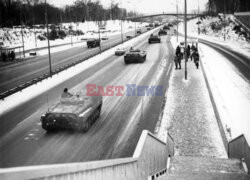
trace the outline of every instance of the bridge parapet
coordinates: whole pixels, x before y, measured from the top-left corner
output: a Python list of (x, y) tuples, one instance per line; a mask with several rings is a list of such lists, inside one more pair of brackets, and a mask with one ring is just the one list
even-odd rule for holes
[(47, 165), (34, 166), (26, 167), (8, 168), (0, 170), (0, 179), (7, 180), (19, 179), (17, 180), (32, 179), (46, 180), (55, 179), (70, 179), (75, 180), (82, 179), (101, 180), (99, 179), (118, 180), (135, 180), (133, 179), (142, 180), (146, 180), (149, 174), (153, 174), (167, 167), (168, 156), (169, 157), (173, 156), (174, 151), (173, 140), (169, 134), (166, 143), (160, 140), (152, 134), (145, 129), (142, 134), (136, 147), (133, 157), (90, 162)]

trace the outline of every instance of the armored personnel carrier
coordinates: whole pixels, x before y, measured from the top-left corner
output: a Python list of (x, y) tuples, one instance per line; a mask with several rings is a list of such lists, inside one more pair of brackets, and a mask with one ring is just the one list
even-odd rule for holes
[(161, 41), (160, 37), (158, 35), (154, 35), (152, 33), (148, 40), (149, 45), (150, 44), (156, 42), (156, 43), (160, 43)]
[(126, 53), (124, 57), (124, 60), (125, 64), (132, 63), (137, 63), (141, 62), (141, 63), (145, 61), (146, 59), (146, 52), (144, 51), (142, 51), (138, 49), (130, 49), (129, 52)]
[(158, 33), (159, 36), (163, 35), (167, 35), (167, 31), (163, 30), (165, 29), (160, 29)]
[(70, 97), (61, 98), (60, 102), (49, 108), (48, 112), (45, 113), (41, 118), (42, 128), (48, 131), (64, 129), (71, 129), (78, 130), (87, 131), (91, 126), (99, 117), (101, 112), (102, 102), (102, 97), (100, 96), (86, 96), (82, 94), (80, 95), (74, 95)]

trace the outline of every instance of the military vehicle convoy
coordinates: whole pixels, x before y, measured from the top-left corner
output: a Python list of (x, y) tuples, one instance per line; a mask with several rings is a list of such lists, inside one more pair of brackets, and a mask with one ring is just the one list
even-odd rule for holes
[(152, 33), (148, 40), (149, 45), (150, 44), (156, 42), (156, 43), (160, 43), (161, 41), (160, 37), (158, 35), (154, 35)]
[(146, 58), (146, 52), (144, 51), (142, 51), (138, 49), (131, 49), (125, 54), (124, 59), (125, 64), (132, 63), (141, 63), (145, 62)]
[(91, 38), (92, 39), (88, 39), (87, 42), (87, 47), (90, 48), (99, 47), (100, 45), (100, 40), (99, 39)]
[(163, 30), (165, 29), (160, 29), (158, 33), (159, 36), (163, 35), (167, 35), (167, 31)]
[(74, 95), (70, 97), (61, 98), (60, 102), (49, 108), (48, 112), (45, 113), (41, 118), (42, 128), (46, 130), (46, 131), (61, 130), (78, 130), (86, 132), (95, 122), (99, 117), (101, 112), (102, 104), (102, 97), (100, 96), (86, 96), (82, 94), (80, 95)]

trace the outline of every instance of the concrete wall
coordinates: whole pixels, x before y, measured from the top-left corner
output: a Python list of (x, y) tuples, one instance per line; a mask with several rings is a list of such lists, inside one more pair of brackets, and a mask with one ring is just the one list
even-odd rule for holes
[(109, 160), (97, 161), (81, 163), (77, 163), (61, 164), (54, 165), (34, 166), (28, 167), (8, 168), (0, 170), (0, 180), (16, 180), (14, 179), (22, 180), (26, 179), (53, 180), (57, 179), (62, 180), (66, 179), (75, 180), (81, 179), (100, 180), (139, 180), (143, 180), (147, 179), (148, 175), (157, 172), (162, 169), (166, 168), (167, 159), (169, 155), (173, 156), (173, 142), (171, 138), (167, 140), (167, 144), (158, 139), (152, 134), (145, 130), (144, 130), (137, 145), (136, 149), (132, 158), (125, 158)]
[(228, 147), (228, 157), (231, 158), (236, 158), (240, 159), (244, 158), (247, 165), (248, 170), (248, 174), (250, 174), (250, 148), (244, 136), (245, 135), (242, 135), (229, 142)]
[[(166, 168), (167, 163), (167, 159), (169, 156), (169, 153), (172, 157), (173, 156), (173, 152), (169, 151), (169, 149), (173, 149), (173, 143), (172, 144), (168, 138), (167, 140), (167, 144), (163, 142), (157, 138), (152, 134), (148, 132), (144, 131), (138, 144), (133, 156), (134, 158), (138, 158), (138, 179), (143, 179), (145, 180), (148, 176), (157, 172), (165, 168)], [(172, 146), (172, 147), (168, 147), (169, 145)]]

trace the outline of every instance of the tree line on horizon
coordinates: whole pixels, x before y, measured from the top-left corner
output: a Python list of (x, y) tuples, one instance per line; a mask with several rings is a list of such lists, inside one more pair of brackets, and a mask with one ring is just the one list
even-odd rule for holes
[(19, 25), (24, 24), (22, 25), (30, 26), (38, 24), (45, 24), (45, 10), (47, 7), (48, 19), (48, 24), (55, 24), (73, 22), (98, 21), (103, 21), (111, 19), (113, 20), (120, 19), (127, 17), (132, 17), (138, 15), (136, 12), (128, 11), (126, 9), (120, 8), (118, 3), (112, 3), (111, 8), (107, 9), (103, 7), (99, 0), (96, 1), (92, 0), (76, 0), (73, 5), (67, 5), (62, 8), (56, 7), (47, 3), (45, 6), (45, 0), (0, 0), (0, 23), (1, 27), (10, 27)]
[(207, 11), (212, 14), (224, 13), (228, 14), (232, 14), (236, 12), (241, 12), (250, 11), (250, 5), (249, 0), (208, 0), (206, 7)]

